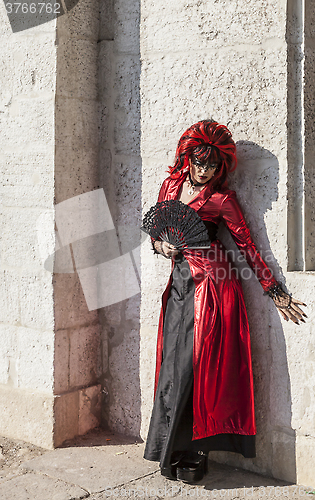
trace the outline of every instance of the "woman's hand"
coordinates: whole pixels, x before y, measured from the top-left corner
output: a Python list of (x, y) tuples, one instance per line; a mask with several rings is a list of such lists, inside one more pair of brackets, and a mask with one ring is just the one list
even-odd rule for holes
[(306, 304), (292, 297), (285, 292), (282, 292), (282, 295), (278, 297), (273, 299), (276, 306), (283, 318), (287, 321), (292, 320), (294, 323), (299, 324), (299, 321), (306, 322), (303, 318), (308, 316), (300, 309), (299, 305), (306, 306)]
[(154, 248), (155, 246), (156, 251), (163, 255), (165, 257), (169, 259), (178, 254), (179, 253), (175, 246), (163, 241), (156, 240), (154, 243)]

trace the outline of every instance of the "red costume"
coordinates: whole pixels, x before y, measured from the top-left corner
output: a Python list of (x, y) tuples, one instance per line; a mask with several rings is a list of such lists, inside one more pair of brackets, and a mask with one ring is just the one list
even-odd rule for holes
[[(193, 440), (221, 433), (232, 433), (250, 435), (256, 434), (254, 411), (253, 384), (249, 328), (241, 285), (231, 268), (231, 262), (225, 257), (225, 248), (218, 239), (212, 243), (211, 250), (205, 255), (204, 251), (192, 250), (183, 252), (188, 262), (196, 286), (194, 303), (195, 307), (193, 356), (194, 388), (193, 395)], [(225, 223), (238, 247), (244, 252), (248, 263), (254, 271), (265, 291), (277, 283), (256, 249), (236, 198), (235, 192), (227, 189), (213, 193), (208, 185), (202, 192), (190, 201), (189, 205), (196, 210), (203, 220), (212, 221), (218, 224), (221, 220)], [(162, 358), (163, 340), (163, 319), (171, 283), (171, 279), (163, 295), (162, 308), (158, 332), (156, 378), (155, 390), (157, 385)], [(161, 188), (158, 201), (177, 199), (185, 178), (175, 179), (167, 178)]]
[(278, 284), (260, 256), (252, 240), (234, 191), (229, 190), (226, 186), (227, 173), (236, 167), (235, 144), (227, 127), (206, 119), (190, 127), (182, 136), (178, 144), (174, 166), (170, 168), (170, 176), (164, 181), (157, 201), (180, 199), (181, 189), (191, 167), (191, 158), (208, 171), (211, 167), (215, 172), (202, 190), (189, 201), (188, 205), (196, 211), (208, 229), (211, 246), (209, 250), (183, 250), (173, 262), (172, 274), (162, 298), (162, 307), (158, 331), (155, 398), (144, 457), (150, 460), (159, 460), (162, 474), (168, 477), (175, 477), (170, 468), (176, 451), (192, 451), (206, 453), (210, 450), (224, 450), (242, 453), (246, 457), (255, 457), (255, 425), (253, 383), (249, 329), (242, 288), (224, 247), (213, 231), (221, 221), (225, 223), (237, 245), (266, 291)]

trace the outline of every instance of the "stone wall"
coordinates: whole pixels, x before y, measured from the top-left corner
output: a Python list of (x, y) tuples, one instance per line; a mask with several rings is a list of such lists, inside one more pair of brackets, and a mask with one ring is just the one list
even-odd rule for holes
[[(52, 447), (53, 408), (54, 311), (52, 275), (43, 268), (38, 242), (37, 226), (43, 211), (53, 211), (54, 183), (54, 123), (56, 70), (55, 21), (13, 34), (3, 3), (0, 4), (0, 69), (0, 137), (1, 215), (0, 344), (0, 394), (1, 406), (0, 433), (15, 438), (27, 440), (46, 447)], [(47, 231), (53, 240), (53, 221), (47, 225)]]
[[(126, 0), (80, 1), (70, 12), (56, 20), (13, 34), (3, 4), (0, 8), (1, 78), (0, 112), (1, 224), (0, 402), (1, 412), (0, 432), (10, 437), (28, 440), (49, 448), (99, 423), (101, 392), (103, 388), (103, 423), (116, 431), (146, 437), (152, 405), (156, 337), (161, 295), (170, 273), (169, 262), (152, 254), (148, 239), (142, 243), (138, 230), (142, 214), (154, 203), (182, 132), (195, 121), (211, 117), (229, 126), (237, 143), (239, 166), (230, 177), (230, 186), (236, 190), (256, 244), (277, 278), (284, 282), (293, 295), (307, 302), (309, 319), (300, 327), (283, 321), (244, 262), (240, 267), (251, 330), (257, 427), (257, 458), (249, 459), (221, 452), (210, 453), (213, 459), (313, 487), (315, 446), (313, 312), (314, 282), (312, 158), (313, 116), (313, 6), (308, 0), (302, 13), (302, 0), (238, 0), (182, 0), (133, 2)], [(141, 294), (89, 311), (74, 256), (75, 242), (65, 245), (55, 211), (96, 190), (103, 190), (111, 213), (119, 258), (129, 254), (133, 272), (141, 282)], [(63, 249), (68, 268), (51, 268), (45, 257)], [(236, 249), (230, 236), (222, 228), (221, 237), (227, 247)], [(116, 282), (110, 282), (108, 295), (115, 291)], [(83, 260), (92, 265), (87, 251)]]
[[(230, 178), (230, 186), (236, 190), (255, 242), (278, 279), (285, 283), (294, 296), (308, 303), (308, 312), (313, 310), (314, 275), (306, 272), (288, 272), (287, 208), (288, 150), (291, 146), (287, 125), (288, 110), (287, 103), (288, 92), (294, 84), (287, 78), (290, 59), (286, 38), (288, 12), (286, 2), (244, 0), (236, 3), (224, 0), (190, 1), (184, 0), (159, 3), (152, 0), (143, 0), (141, 14), (141, 147), (143, 166), (142, 203), (144, 212), (154, 203), (167, 166), (173, 161), (177, 141), (184, 130), (198, 120), (212, 117), (229, 127), (237, 143), (239, 167)], [(264, 297), (259, 282), (245, 270), (243, 282), (251, 330), (257, 426), (257, 458), (249, 459), (226, 453), (211, 452), (211, 458), (277, 477), (306, 484), (314, 484), (314, 473), (308, 457), (315, 457), (315, 431), (312, 417), (314, 374), (312, 332), (312, 312), (306, 324), (298, 326), (283, 321), (268, 297)], [(142, 250), (141, 354), (142, 406), (142, 436), (146, 435), (152, 403), (155, 343), (161, 292), (167, 280), (170, 265), (151, 255), (148, 244)], [(230, 236), (222, 230), (222, 239), (229, 248), (235, 248)]]
[[(72, 11), (56, 20), (36, 25), (39, 20), (31, 19), (27, 27), (20, 23), (16, 32), (12, 31), (4, 6), (0, 5), (1, 81), (0, 113), (1, 127), (0, 137), (1, 199), (1, 268), (0, 367), (1, 433), (7, 436), (25, 440), (48, 448), (61, 444), (64, 440), (83, 433), (100, 423), (101, 386), (98, 382), (102, 371), (101, 342), (98, 311), (89, 311), (79, 279), (74, 267), (70, 248), (55, 231), (55, 205), (99, 188), (98, 158), (97, 85), (98, 67), (97, 54), (99, 3), (95, 2), (80, 2)], [(71, 264), (69, 269), (62, 268), (60, 259), (53, 263), (59, 247), (66, 252)]]

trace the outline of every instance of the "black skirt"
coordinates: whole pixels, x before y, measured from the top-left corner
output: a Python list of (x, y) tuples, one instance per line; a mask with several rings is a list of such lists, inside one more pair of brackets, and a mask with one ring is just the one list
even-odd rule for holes
[(194, 300), (195, 286), (188, 263), (182, 254), (178, 254), (172, 274), (172, 283), (165, 314), (163, 332), (163, 355), (159, 378), (144, 455), (145, 459), (160, 462), (160, 468), (169, 468), (172, 453), (179, 451), (200, 451), (207, 453), (212, 450), (230, 451), (240, 453), (247, 458), (255, 458), (255, 436), (251, 436), (235, 434), (220, 434), (201, 439), (192, 440), (193, 422), (193, 346), (194, 324)]

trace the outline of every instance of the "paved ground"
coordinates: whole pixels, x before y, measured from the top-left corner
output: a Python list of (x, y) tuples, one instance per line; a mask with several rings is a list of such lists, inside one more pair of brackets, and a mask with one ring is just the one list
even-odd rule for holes
[(179, 499), (183, 498), (234, 499), (274, 500), (279, 499), (315, 499), (315, 492), (311, 488), (301, 487), (227, 466), (209, 462), (209, 473), (199, 484), (191, 485), (163, 478), (156, 463), (146, 461), (142, 459), (144, 444), (132, 439), (99, 431), (94, 431), (88, 435), (68, 443), (63, 447), (50, 452), (26, 443), (0, 438), (0, 500), (74, 500), (78, 499), (103, 500), (110, 498), (125, 498), (151, 500), (170, 498)]

